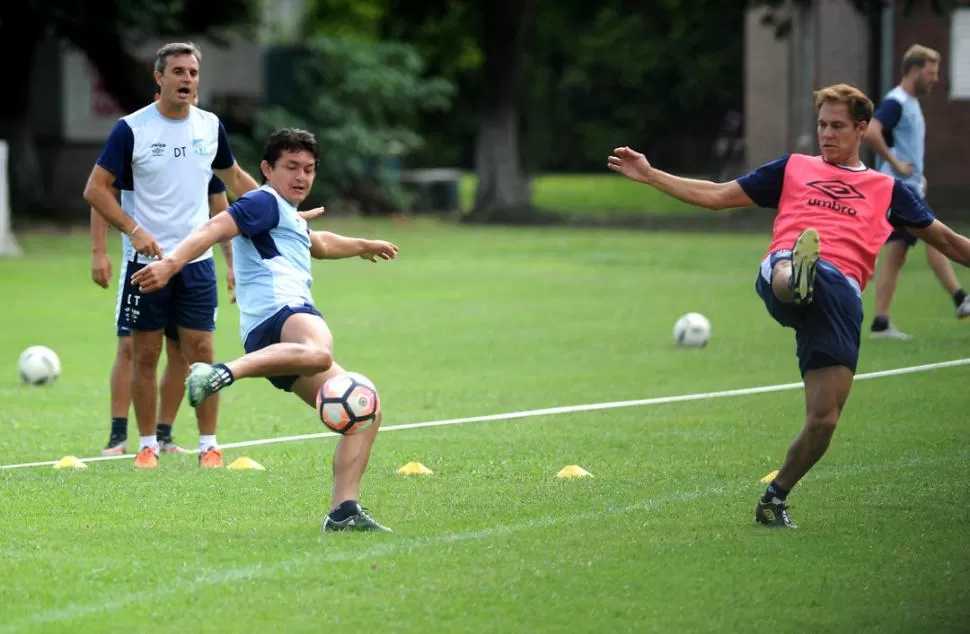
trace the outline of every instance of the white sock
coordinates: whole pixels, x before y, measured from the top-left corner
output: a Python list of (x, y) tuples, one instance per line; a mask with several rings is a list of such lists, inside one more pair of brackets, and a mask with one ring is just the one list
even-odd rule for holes
[(153, 436), (139, 436), (139, 451), (150, 447), (157, 453), (159, 447), (156, 436), (152, 435)]
[(200, 453), (204, 452), (211, 448), (218, 448), (216, 440), (216, 435), (200, 435), (199, 442), (199, 447)]

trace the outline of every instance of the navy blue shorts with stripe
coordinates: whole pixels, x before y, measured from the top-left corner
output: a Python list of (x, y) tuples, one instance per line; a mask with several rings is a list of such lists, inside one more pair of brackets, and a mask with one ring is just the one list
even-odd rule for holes
[[(305, 304), (298, 306), (285, 306), (267, 319), (255, 326), (248, 334), (244, 343), (244, 348), (247, 354), (280, 342), (283, 327), (288, 318), (294, 315), (303, 313), (315, 315), (322, 318), (322, 314), (313, 306), (309, 304)], [(290, 392), (299, 375), (266, 377), (277, 389)]]
[(832, 265), (824, 260), (819, 260), (816, 272), (813, 302), (807, 306), (798, 306), (780, 301), (774, 294), (771, 287), (770, 276), (776, 262), (783, 259), (791, 260), (791, 253), (782, 251), (773, 254), (762, 263), (755, 285), (757, 293), (762, 299), (769, 314), (782, 326), (794, 329), (796, 334), (796, 351), (800, 371), (803, 376), (809, 370), (835, 366), (845, 366), (855, 374), (859, 356), (863, 309), (861, 295), (857, 286)]
[[(124, 311), (120, 312), (116, 325), (116, 335), (119, 337), (129, 337), (132, 333), (126, 322), (122, 322), (124, 315)], [(170, 321), (165, 324), (164, 333), (165, 337), (175, 342), (180, 342), (178, 327), (173, 321)]]
[(905, 229), (901, 228), (895, 228), (891, 233), (886, 242), (887, 244), (896, 241), (901, 241), (905, 244), (907, 248), (912, 248), (917, 244), (918, 240), (917, 238)]
[(196, 262), (190, 263), (174, 276), (164, 288), (144, 295), (139, 288), (131, 282), (131, 275), (148, 265), (129, 260), (126, 268), (124, 286), (118, 318), (118, 334), (122, 335), (122, 329), (140, 331), (165, 330), (167, 336), (174, 334), (176, 339), (179, 327), (191, 330), (214, 331), (218, 301), (217, 280), (213, 257)]

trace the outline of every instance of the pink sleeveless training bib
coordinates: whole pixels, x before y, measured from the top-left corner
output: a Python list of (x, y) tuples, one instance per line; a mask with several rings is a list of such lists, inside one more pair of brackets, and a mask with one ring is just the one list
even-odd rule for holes
[(892, 177), (871, 169), (853, 170), (826, 162), (822, 157), (793, 154), (788, 159), (769, 253), (784, 249), (791, 249), (799, 234), (807, 228), (816, 228), (821, 238), (821, 258), (834, 265), (845, 275), (854, 279), (864, 289), (872, 277), (877, 256), (892, 230), (887, 218), (892, 199), (894, 181)]

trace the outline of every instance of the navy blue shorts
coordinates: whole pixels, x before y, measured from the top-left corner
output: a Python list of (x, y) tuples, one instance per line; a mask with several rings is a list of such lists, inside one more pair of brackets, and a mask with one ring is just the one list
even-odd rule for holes
[[(116, 312), (115, 316), (116, 326), (116, 335), (119, 337), (127, 337), (131, 336), (131, 330), (127, 322), (127, 316), (121, 308), (125, 285), (125, 269), (119, 278), (119, 282), (116, 303)], [(165, 336), (169, 339), (175, 342), (179, 342), (179, 336), (178, 327), (171, 318), (166, 325), (164, 331)]]
[[(244, 348), (247, 354), (280, 342), (282, 329), (287, 319), (296, 314), (312, 314), (322, 318), (322, 314), (313, 306), (309, 304), (299, 306), (282, 308), (272, 316), (254, 327), (247, 336), (244, 344)], [(299, 375), (266, 377), (275, 387), (284, 391), (290, 392)]]
[(193, 330), (214, 331), (218, 299), (217, 280), (213, 257), (205, 260), (188, 264), (170, 280), (164, 288), (144, 295), (139, 288), (131, 283), (131, 275), (148, 265), (131, 261), (127, 263), (118, 319), (119, 335), (123, 326), (126, 330), (146, 331), (165, 330), (169, 337), (174, 330), (176, 338), (179, 327)]
[(816, 270), (813, 303), (807, 306), (798, 306), (782, 302), (776, 298), (771, 288), (770, 276), (775, 263), (782, 259), (791, 259), (790, 252), (774, 253), (763, 263), (756, 282), (756, 291), (763, 301), (770, 315), (782, 326), (794, 329), (796, 333), (796, 349), (801, 375), (813, 369), (837, 366), (845, 366), (855, 374), (859, 356), (863, 309), (861, 294), (855, 285), (830, 263), (819, 260)]
[[(170, 321), (166, 323), (164, 330), (164, 336), (169, 339), (175, 342), (179, 342), (179, 336), (178, 327), (174, 322)], [(118, 337), (126, 337), (131, 336), (131, 330), (127, 325), (122, 323), (119, 316), (117, 324), (116, 333)]]
[(895, 228), (887, 239), (886, 244), (896, 241), (901, 241), (905, 244), (907, 248), (912, 248), (917, 244), (918, 239), (905, 229), (899, 228)]

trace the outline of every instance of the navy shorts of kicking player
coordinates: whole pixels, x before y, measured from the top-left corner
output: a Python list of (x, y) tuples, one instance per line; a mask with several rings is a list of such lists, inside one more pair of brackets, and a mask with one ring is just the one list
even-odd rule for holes
[(202, 331), (214, 331), (218, 298), (218, 286), (213, 257), (187, 265), (170, 280), (166, 286), (154, 292), (144, 293), (131, 282), (131, 276), (148, 264), (128, 260), (125, 276), (125, 283), (118, 320), (120, 330), (122, 324), (133, 331), (153, 331), (165, 329), (167, 335), (179, 328)]
[(813, 302), (805, 306), (784, 303), (775, 297), (771, 287), (771, 274), (776, 263), (781, 260), (791, 260), (791, 251), (784, 250), (773, 253), (762, 262), (756, 282), (756, 291), (763, 300), (769, 314), (781, 325), (796, 330), (796, 351), (802, 376), (810, 370), (836, 366), (845, 366), (855, 374), (858, 362), (863, 314), (862, 295), (858, 283), (842, 274), (836, 267), (823, 260), (817, 262)]
[[(285, 306), (267, 319), (261, 322), (250, 331), (244, 343), (244, 348), (247, 354), (281, 342), (281, 335), (283, 327), (287, 319), (296, 314), (309, 314), (318, 316), (322, 318), (322, 314), (311, 304), (304, 304), (295, 306)], [(296, 375), (280, 375), (266, 378), (277, 388), (291, 393), (293, 385), (300, 376)]]

